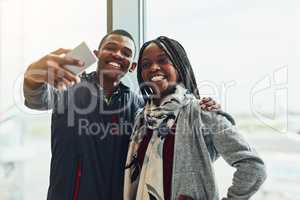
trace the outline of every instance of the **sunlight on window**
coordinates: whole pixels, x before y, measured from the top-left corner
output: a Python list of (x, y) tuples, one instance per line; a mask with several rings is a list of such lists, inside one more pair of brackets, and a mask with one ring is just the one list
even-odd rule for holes
[(41, 57), (59, 48), (73, 48), (84, 41), (88, 44), (91, 49), (97, 48), (100, 41), (107, 31), (106, 18), (106, 1), (102, 0), (93, 0), (86, 2), (76, 0), (72, 1), (46, 0), (0, 0), (0, 109), (0, 200), (6, 200), (13, 199), (36, 200), (45, 199), (48, 188), (50, 160), (50, 117), (48, 113), (33, 112), (25, 108), (21, 99), (23, 74), (28, 65)]
[[(237, 121), (238, 127), (256, 148), (265, 161), (268, 168), (268, 178), (262, 189), (252, 198), (256, 200), (284, 200), (293, 199), (300, 196), (298, 188), (300, 175), (299, 171), (300, 165), (299, 154), (300, 128), (299, 124), (300, 116), (299, 91), (298, 93), (299, 82), (298, 78), (300, 62), (299, 58), (300, 46), (300, 29), (298, 25), (300, 18), (299, 10), (300, 6), (299, 1), (291, 0), (284, 1), (276, 0), (251, 0), (241, 1), (205, 0), (201, 1), (189, 0), (182, 1), (178, 0), (148, 0), (146, 5), (147, 9), (146, 30), (146, 41), (162, 35), (168, 36), (179, 41), (187, 51), (197, 79), (200, 95), (213, 97), (222, 104), (222, 109), (234, 115)], [(220, 191), (223, 197), (232, 182), (231, 176), (234, 171), (222, 160), (216, 162), (216, 172), (220, 187)]]
[[(299, 9), (300, 3), (294, 0), (282, 1), (261, 0), (233, 1), (205, 1), (188, 0), (184, 1), (174, 0), (161, 1), (157, 0), (148, 0), (147, 5), (147, 40), (152, 39), (160, 35), (164, 35), (175, 38), (182, 43), (188, 53), (198, 81), (202, 95), (215, 97), (223, 103), (223, 108), (230, 112), (251, 114), (251, 107), (263, 107), (262, 112), (273, 112), (274, 106), (284, 108), (289, 102), (289, 111), (300, 112), (300, 106), (297, 99), (300, 97), (297, 91), (300, 61), (299, 60), (300, 41), (299, 37), (300, 29), (297, 24), (300, 19)], [(273, 77), (275, 72), (284, 68), (288, 71), (288, 79), (279, 84), (281, 88), (289, 86), (289, 101), (274, 101), (274, 95), (277, 85)], [(254, 96), (253, 91), (266, 76), (272, 77), (271, 88), (266, 85), (265, 91), (256, 95), (257, 99), (252, 106), (250, 99)], [(285, 70), (276, 75), (282, 79), (286, 79)]]

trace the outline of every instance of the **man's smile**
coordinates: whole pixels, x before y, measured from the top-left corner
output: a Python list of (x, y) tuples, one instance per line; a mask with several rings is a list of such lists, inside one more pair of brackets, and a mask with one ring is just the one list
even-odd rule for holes
[(113, 68), (121, 70), (121, 64), (113, 61), (108, 62), (108, 64)]

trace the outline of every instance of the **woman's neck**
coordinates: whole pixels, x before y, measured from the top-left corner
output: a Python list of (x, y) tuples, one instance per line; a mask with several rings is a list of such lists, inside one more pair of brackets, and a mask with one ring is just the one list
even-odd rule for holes
[(169, 95), (173, 94), (175, 92), (176, 88), (175, 86), (173, 87), (172, 87), (168, 89), (160, 94), (156, 95), (158, 94), (154, 94), (152, 99), (153, 103), (157, 106), (159, 106), (165, 98)]

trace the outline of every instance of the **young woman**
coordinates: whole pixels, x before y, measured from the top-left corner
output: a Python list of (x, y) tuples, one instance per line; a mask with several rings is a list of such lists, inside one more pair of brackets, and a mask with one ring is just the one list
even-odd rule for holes
[(230, 121), (231, 117), (220, 112), (205, 112), (198, 107), (200, 96), (198, 92), (194, 74), (184, 49), (177, 41), (164, 37), (160, 37), (143, 45), (140, 52), (137, 75), (141, 91), (144, 96), (146, 107), (138, 114), (128, 153), (125, 174), (124, 200), (175, 200), (180, 199), (209, 200), (219, 200), (218, 190), (214, 175), (213, 162), (221, 155), (229, 165), (236, 168), (233, 178), (232, 184), (228, 189), (227, 197), (222, 199), (239, 200), (245, 200), (250, 198), (259, 188), (266, 178), (265, 166), (262, 160), (237, 131)]

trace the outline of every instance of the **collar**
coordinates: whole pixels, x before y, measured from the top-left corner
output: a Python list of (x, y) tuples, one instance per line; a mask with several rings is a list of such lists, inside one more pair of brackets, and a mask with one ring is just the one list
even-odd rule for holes
[(97, 72), (95, 71), (88, 74), (84, 73), (81, 77), (82, 79), (92, 83), (99, 89), (100, 93), (102, 93), (104, 98), (104, 101), (108, 104), (106, 105), (110, 105), (112, 101), (112, 99), (119, 95), (117, 94), (124, 93), (128, 93), (130, 91), (129, 87), (125, 85), (121, 82), (118, 85), (114, 90), (111, 95), (104, 95), (105, 93), (103, 91), (103, 87), (100, 86), (98, 82), (97, 76)]
[[(103, 91), (103, 88), (99, 85), (97, 77), (97, 73), (98, 72), (94, 71), (88, 74), (84, 73), (81, 76), (82, 79), (93, 83), (99, 88), (99, 90)], [(129, 92), (130, 90), (130, 88), (121, 82), (120, 82), (116, 88), (115, 89), (113, 93), (113, 94), (121, 92)]]

